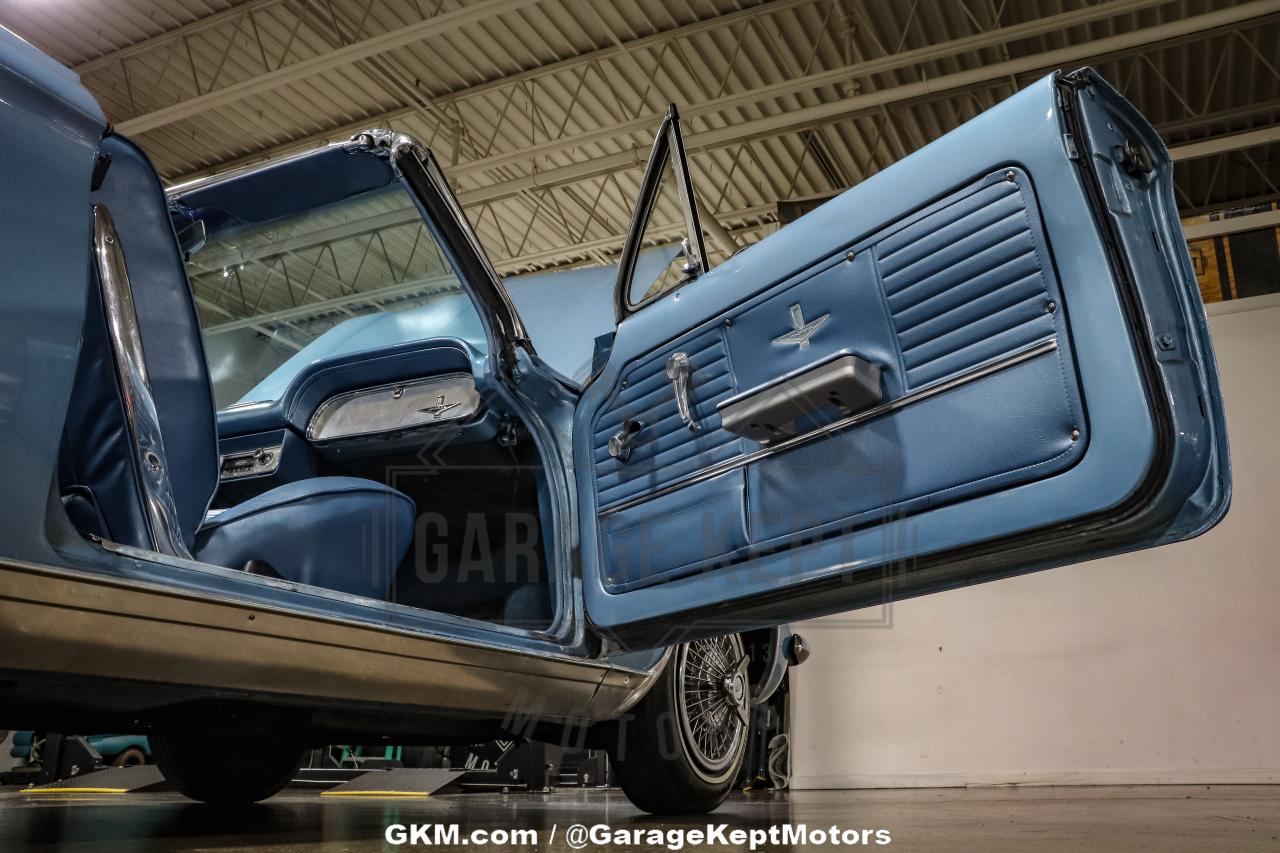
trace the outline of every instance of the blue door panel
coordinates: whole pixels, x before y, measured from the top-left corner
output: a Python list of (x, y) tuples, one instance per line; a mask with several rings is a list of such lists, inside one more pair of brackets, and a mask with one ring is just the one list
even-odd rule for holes
[[(731, 556), (739, 557), (820, 536), (827, 525), (853, 526), (1055, 473), (1079, 459), (1088, 437), (1057, 288), (1031, 184), (1022, 170), (1002, 168), (947, 196), (739, 309), (731, 310), (720, 325), (671, 343), (626, 374), (626, 385), (601, 415), (593, 438), (607, 590), (618, 592), (696, 572), (714, 571)], [(713, 407), (739, 390), (759, 387), (849, 353), (881, 366), (885, 399), (983, 365), (1043, 340), (1059, 346), (1034, 360), (808, 445), (622, 509), (713, 464), (759, 448), (723, 429)], [(702, 431), (695, 434), (680, 423), (664, 360), (676, 350), (690, 355), (694, 368), (693, 396)], [(608, 457), (607, 442), (625, 417), (643, 421), (632, 457), (623, 463)], [(793, 304), (807, 311), (806, 320), (826, 318), (803, 347), (774, 341), (791, 329)], [(840, 418), (838, 409), (817, 409), (804, 421), (809, 428)], [(991, 411), (1007, 413), (992, 422)]]
[[(732, 396), (736, 390), (722, 328), (712, 327), (696, 335), (681, 339), (655, 356), (638, 361), (624, 376), (613, 399), (593, 425), (591, 457), (595, 474), (595, 498), (602, 509), (667, 484), (708, 464), (743, 453), (743, 440), (720, 429), (716, 405)], [(665, 372), (667, 357), (676, 350), (688, 354), (692, 367), (692, 386), (696, 389), (694, 414), (705, 426), (701, 432), (693, 433), (682, 424)], [(625, 464), (608, 455), (608, 439), (620, 430), (625, 419), (639, 420), (643, 425), (633, 452)]]
[(605, 544), (608, 573), (604, 581), (611, 590), (623, 591), (684, 573), (690, 567), (705, 567), (710, 560), (730, 558), (743, 553), (748, 545), (744, 473), (740, 470), (723, 474), (604, 517), (602, 524), (602, 539)]
[[(1213, 356), (1176, 216), (1168, 155), (1150, 126), (1101, 80), (1084, 72), (1065, 85), (1053, 74), (620, 323), (608, 363), (585, 392), (575, 420), (575, 454), (592, 462), (578, 467), (586, 608), (594, 625), (631, 644), (658, 642), (676, 623), (702, 635), (817, 615), (1174, 540), (1204, 531), (1224, 515), (1230, 491), (1227, 449)], [(865, 417), (776, 450), (724, 434), (714, 405), (846, 352), (881, 366), (883, 403)], [(601, 459), (605, 440), (623, 419), (624, 379), (644, 381), (645, 406), (670, 418), (676, 407), (662, 368), (672, 353), (719, 336), (726, 342), (728, 371), (708, 398), (692, 395), (703, 432), (655, 437), (682, 447), (708, 441), (708, 457), (681, 456), (678, 470), (649, 467), (631, 474)], [(1106, 160), (1125, 138), (1147, 146), (1157, 167), (1147, 176), (1121, 175), (1110, 158), (1109, 198), (1095, 189), (1094, 157)], [(730, 482), (745, 473), (746, 546), (733, 537), (700, 538), (702, 529), (738, 530)], [(805, 347), (773, 343), (781, 334), (828, 314)], [(610, 505), (600, 500), (600, 477), (628, 485)], [(647, 451), (641, 436), (633, 458), (667, 459), (668, 443)], [(843, 417), (825, 409), (811, 414), (807, 427)], [(680, 544), (645, 555), (643, 540)], [(643, 571), (618, 571), (623, 556)]]
[[(1040, 478), (1069, 467), (1083, 455), (1086, 441), (1080, 426), (1083, 421), (1061, 351), (1056, 351), (920, 402), (898, 412), (749, 466), (749, 491), (753, 498), (750, 521), (753, 546), (768, 548), (830, 532), (824, 526), (835, 523), (836, 528), (862, 525), (894, 514), (913, 513), (970, 495)], [(993, 410), (1008, 413), (995, 422), (987, 414)]]
[[(741, 390), (756, 389), (777, 379), (850, 352), (881, 366), (885, 397), (897, 397), (906, 389), (898, 351), (880, 287), (876, 283), (871, 251), (838, 254), (817, 265), (811, 274), (799, 276), (763, 299), (734, 312), (726, 329), (734, 373)], [(801, 304), (807, 321), (827, 314), (830, 318), (813, 334), (806, 347), (771, 344), (772, 340), (791, 330), (790, 305)]]
[(898, 338), (909, 387), (917, 387), (1061, 331), (1060, 318), (1054, 316), (1059, 298), (1051, 261), (1039, 224), (1039, 212), (1024, 170), (1010, 169), (989, 176), (876, 245), (877, 264)]

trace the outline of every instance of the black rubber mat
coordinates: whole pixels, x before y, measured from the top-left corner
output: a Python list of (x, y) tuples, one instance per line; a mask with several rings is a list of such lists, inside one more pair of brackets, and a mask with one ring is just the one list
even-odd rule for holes
[(403, 797), (426, 796), (444, 787), (462, 775), (466, 771), (438, 768), (405, 768), (399, 769), (371, 771), (330, 790), (323, 792), (321, 796), (384, 797)]
[(24, 789), (21, 793), (127, 793), (150, 787), (165, 781), (160, 769), (154, 764), (120, 768), (109, 768), (71, 777), (55, 782)]

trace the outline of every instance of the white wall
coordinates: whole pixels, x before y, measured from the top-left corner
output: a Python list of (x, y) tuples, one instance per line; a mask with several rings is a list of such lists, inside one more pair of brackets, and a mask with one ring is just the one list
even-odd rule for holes
[[(890, 627), (835, 627), (822, 620), (797, 626), (814, 651), (808, 663), (792, 671), (793, 769), (796, 788), (875, 787), (1021, 783), (1280, 782), (1280, 297), (1261, 297), (1211, 306), (1210, 322), (1224, 386), (1234, 470), (1234, 501), (1226, 519), (1210, 533), (1194, 541), (893, 604)], [(849, 614), (874, 622), (880, 612)]]

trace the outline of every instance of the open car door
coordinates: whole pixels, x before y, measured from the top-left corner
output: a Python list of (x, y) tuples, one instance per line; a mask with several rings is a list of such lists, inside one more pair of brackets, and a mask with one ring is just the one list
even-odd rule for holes
[[(1172, 192), (1171, 162), (1159, 137), (1130, 104), (1090, 70), (1046, 78), (709, 272), (674, 110), (659, 134), (619, 273), (619, 328), (607, 363), (585, 392), (574, 423), (587, 615), (598, 629), (633, 648), (830, 613), (1196, 536), (1217, 523), (1230, 503), (1228, 449), (1215, 363)], [(672, 231), (660, 216), (662, 176), (668, 172), (683, 206), (686, 252), (664, 288), (633, 294), (629, 268), (641, 243)]]

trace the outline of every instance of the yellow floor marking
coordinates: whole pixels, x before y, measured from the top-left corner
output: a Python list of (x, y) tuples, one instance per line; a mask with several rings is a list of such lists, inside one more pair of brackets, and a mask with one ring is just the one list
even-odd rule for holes
[(123, 794), (128, 792), (128, 789), (122, 788), (95, 788), (91, 787), (77, 788), (72, 788), (65, 787), (61, 788), (27, 788), (19, 791), (20, 794)]
[(325, 791), (320, 794), (324, 797), (427, 797), (428, 793), (417, 791), (349, 791), (345, 792), (333, 790), (334, 791)]

